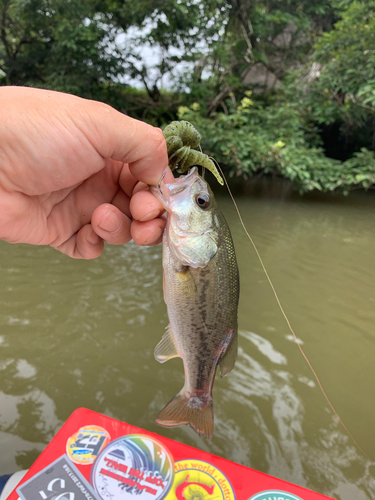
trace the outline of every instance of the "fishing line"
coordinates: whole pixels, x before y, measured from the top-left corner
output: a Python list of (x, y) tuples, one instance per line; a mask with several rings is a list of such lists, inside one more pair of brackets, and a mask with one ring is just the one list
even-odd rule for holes
[(229, 193), (238, 215), (241, 224), (244, 231), (251, 243), (254, 249), (274, 295), (277, 303), (289, 329), (292, 334), (297, 345), (301, 353), (309, 367), (326, 401), (339, 422), (357, 448), (367, 459), (371, 461), (367, 454), (362, 449), (357, 442), (347, 427), (344, 423), (334, 407), (326, 393), (318, 376), (303, 349), (293, 329), (281, 303), (275, 288), (268, 273), (258, 250), (252, 238), (246, 228), (239, 210), (224, 174), (219, 164), (214, 158), (209, 157), (214, 161), (220, 172), (223, 178)]

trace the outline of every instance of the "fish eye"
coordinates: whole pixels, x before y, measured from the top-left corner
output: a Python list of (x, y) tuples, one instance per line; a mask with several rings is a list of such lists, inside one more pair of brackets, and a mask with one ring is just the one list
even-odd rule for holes
[(205, 210), (205, 209), (209, 208), (211, 204), (211, 200), (209, 195), (206, 193), (198, 193), (195, 197), (195, 201), (199, 207)]

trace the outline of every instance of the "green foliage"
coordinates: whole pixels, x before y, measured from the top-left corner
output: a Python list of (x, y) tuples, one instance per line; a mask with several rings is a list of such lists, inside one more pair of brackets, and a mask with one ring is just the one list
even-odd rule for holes
[(89, 1), (41, 0), (0, 0), (1, 33), (0, 50), (0, 68), (3, 73), (1, 83), (8, 85), (31, 85), (69, 92), (87, 97), (100, 98), (102, 85), (118, 74), (122, 63), (120, 55), (115, 50), (109, 51), (105, 50), (105, 44), (113, 43), (113, 36), (103, 25), (101, 17), (94, 12), (93, 6)]
[[(227, 167), (231, 175), (250, 177), (256, 174), (270, 174), (282, 176), (292, 181), (301, 193), (315, 189), (322, 191), (331, 191), (339, 189), (347, 194), (351, 189), (360, 187), (366, 189), (375, 183), (375, 158), (373, 152), (364, 148), (350, 159), (343, 162), (326, 157), (323, 150), (319, 145), (319, 137), (316, 130), (305, 120), (296, 103), (277, 101), (267, 107), (261, 102), (253, 102), (249, 93), (242, 100), (240, 105), (229, 114), (218, 113), (211, 119), (202, 116), (196, 106), (184, 107), (179, 108), (179, 118), (190, 121), (199, 131), (203, 137), (201, 142), (204, 152), (215, 158), (223, 167)], [(305, 137), (308, 129), (309, 142)]]
[(132, 117), (146, 121), (154, 126), (163, 126), (175, 120), (178, 107), (181, 105), (182, 97), (177, 93), (170, 91), (161, 91), (159, 96), (158, 101), (154, 101), (149, 95), (147, 91), (128, 86), (124, 86), (120, 84), (108, 84), (103, 90), (102, 96), (104, 101), (123, 112)]
[(309, 88), (311, 108), (317, 122), (326, 123), (340, 120), (351, 125), (360, 126), (367, 123), (372, 117), (375, 111), (375, 3), (371, 1), (356, 1), (352, 2), (341, 2), (341, 18), (331, 31), (322, 34), (315, 46), (313, 57), (321, 66), (318, 79)]

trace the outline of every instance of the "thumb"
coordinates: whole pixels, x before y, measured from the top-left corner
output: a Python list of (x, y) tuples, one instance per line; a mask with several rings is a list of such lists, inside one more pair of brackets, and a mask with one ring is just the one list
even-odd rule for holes
[[(9, 114), (10, 110), (16, 115), (25, 116), (30, 121), (38, 119), (44, 124), (45, 119), (48, 123), (52, 123), (55, 133), (67, 130), (75, 136), (80, 146), (86, 146), (86, 140), (93, 150), (106, 160), (111, 158), (126, 163), (130, 164), (131, 172), (137, 179), (148, 184), (157, 185), (161, 176), (168, 164), (167, 150), (165, 141), (161, 130), (145, 123), (127, 116), (106, 104), (55, 91), (21, 87), (2, 87), (0, 95), (1, 108)], [(104, 167), (102, 162), (92, 162), (90, 156), (90, 174), (94, 173)], [(76, 182), (82, 181), (88, 173), (83, 171), (78, 174)], [(58, 147), (64, 152), (64, 148), (57, 142)], [(35, 142), (40, 146), (40, 136)], [(29, 129), (28, 138), (33, 137)], [(47, 136), (44, 129), (42, 137)], [(67, 140), (64, 134), (62, 139)], [(56, 120), (51, 121), (51, 117)]]
[(138, 120), (129, 117), (102, 103), (95, 103), (96, 105), (91, 111), (91, 120), (84, 123), (87, 128), (86, 135), (102, 157), (121, 161), (128, 164), (132, 175), (139, 181), (156, 186), (168, 165), (168, 160), (166, 143), (161, 129), (157, 128)]

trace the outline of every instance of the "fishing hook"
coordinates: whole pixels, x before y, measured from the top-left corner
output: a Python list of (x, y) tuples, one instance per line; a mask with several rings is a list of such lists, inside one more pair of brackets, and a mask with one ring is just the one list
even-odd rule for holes
[(158, 188), (160, 192), (160, 193), (163, 197), (163, 193), (161, 188), (161, 184), (167, 172), (167, 170), (165, 170), (162, 175), (160, 179), (158, 184)]

